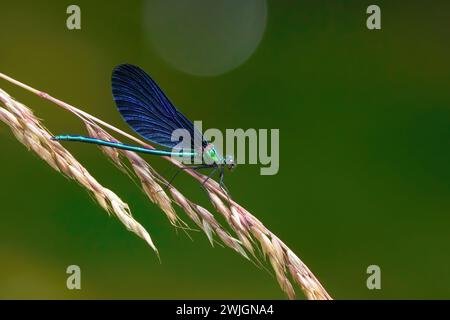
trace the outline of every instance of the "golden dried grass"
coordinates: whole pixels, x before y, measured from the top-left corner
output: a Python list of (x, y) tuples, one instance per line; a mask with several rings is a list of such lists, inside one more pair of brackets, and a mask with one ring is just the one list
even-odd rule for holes
[[(263, 257), (268, 259), (280, 286), (290, 299), (295, 299), (295, 292), (290, 279), (297, 283), (308, 299), (332, 299), (314, 275), (295, 253), (248, 211), (225, 194), (216, 181), (211, 179), (204, 185), (215, 209), (225, 220), (228, 226), (222, 226), (210, 211), (186, 198), (179, 190), (169, 185), (167, 192), (160, 185), (168, 186), (168, 182), (152, 168), (149, 163), (134, 152), (101, 147), (106, 156), (123, 171), (130, 172), (139, 180), (143, 191), (151, 201), (160, 207), (173, 225), (183, 228), (188, 226), (177, 214), (173, 204), (181, 208), (192, 221), (204, 232), (213, 245), (215, 236), (226, 246), (234, 250), (247, 259), (250, 259), (248, 253), (257, 260), (258, 251), (262, 251)], [(0, 99), (6, 108), (0, 108), (0, 119), (9, 125), (18, 140), (31, 149), (54, 168), (69, 177), (77, 181), (91, 192), (103, 208), (117, 217), (131, 231), (143, 238), (157, 252), (156, 248), (144, 228), (132, 218), (127, 205), (111, 191), (101, 186), (78, 162), (72, 155), (57, 142), (50, 140), (51, 136), (29, 109), (13, 99), (3, 91), (0, 91)], [(90, 136), (112, 141), (119, 141), (101, 127), (109, 129), (140, 144), (149, 148), (153, 147), (134, 137), (75, 107), (0, 73), (0, 77), (5, 79), (42, 97), (77, 115), (85, 124)], [(186, 172), (200, 182), (204, 182), (205, 176), (189, 168)], [(180, 167), (180, 163), (167, 156), (167, 160)]]

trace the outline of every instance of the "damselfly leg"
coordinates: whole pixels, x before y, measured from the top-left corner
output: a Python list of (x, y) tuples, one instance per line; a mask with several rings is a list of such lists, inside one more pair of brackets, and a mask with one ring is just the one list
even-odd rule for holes
[(167, 189), (171, 187), (173, 182), (182, 170), (192, 169), (193, 170), (197, 170), (211, 167), (213, 165), (208, 165), (202, 164), (204, 165), (190, 166), (179, 167), (175, 173), (171, 178), (166, 185)]
[(219, 167), (215, 164), (211, 164), (213, 165), (208, 165), (214, 169), (212, 170), (211, 171), (208, 175), (206, 179), (202, 182), (202, 187), (204, 187), (207, 182), (213, 175), (217, 170), (218, 168)]
[(230, 194), (228, 190), (228, 189), (223, 181), (224, 179), (224, 166), (221, 167), (221, 168), (219, 180), (219, 185), (226, 195), (227, 195), (228, 201), (230, 204)]

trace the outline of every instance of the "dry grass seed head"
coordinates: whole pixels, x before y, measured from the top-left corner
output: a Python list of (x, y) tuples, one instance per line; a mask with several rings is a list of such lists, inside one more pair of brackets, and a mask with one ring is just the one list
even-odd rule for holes
[(157, 253), (158, 252), (149, 234), (131, 215), (128, 205), (124, 202), (113, 192), (103, 187), (62, 145), (55, 141), (50, 140), (52, 136), (48, 131), (33, 114), (27, 107), (11, 98), (6, 92), (0, 89), (0, 100), (5, 107), (0, 107), (0, 119), (9, 126), (17, 139), (30, 150), (31, 150), (57, 171), (70, 178), (76, 181), (90, 191), (101, 207), (118, 218), (125, 226), (130, 231), (134, 233), (146, 241), (151, 248)]

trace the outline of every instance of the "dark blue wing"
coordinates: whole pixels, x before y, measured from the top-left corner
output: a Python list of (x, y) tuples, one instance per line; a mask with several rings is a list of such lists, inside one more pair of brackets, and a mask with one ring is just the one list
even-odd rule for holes
[(120, 113), (126, 122), (139, 134), (146, 139), (157, 144), (171, 148), (175, 147), (181, 141), (171, 141), (172, 132), (177, 129), (185, 129), (190, 133), (191, 141), (185, 141), (184, 148), (194, 148), (194, 142), (199, 143), (204, 147), (207, 143), (193, 123), (177, 110), (153, 80), (139, 67), (127, 64), (117, 66), (113, 71), (112, 76), (112, 88), (113, 96)]

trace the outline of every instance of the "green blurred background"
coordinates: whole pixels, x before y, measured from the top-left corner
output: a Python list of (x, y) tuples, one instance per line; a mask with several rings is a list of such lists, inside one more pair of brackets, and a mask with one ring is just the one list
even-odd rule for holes
[[(66, 9), (73, 1), (0, 1), (0, 71), (64, 100), (130, 132), (115, 108), (110, 91), (110, 72), (115, 65), (125, 62), (138, 64), (153, 76), (176, 105), (192, 120), (203, 120), (204, 127), (229, 128), (280, 128), (280, 172), (274, 176), (260, 176), (258, 165), (242, 165), (226, 177), (228, 186), (236, 199), (259, 218), (301, 257), (333, 297), (341, 299), (450, 298), (450, 165), (450, 40), (450, 2), (376, 1), (381, 8), (382, 30), (370, 31), (366, 27), (368, 1), (268, 1), (265, 32), (259, 45), (246, 62), (229, 72), (207, 77), (184, 73), (166, 61), (152, 43), (146, 22), (147, 4), (143, 1), (76, 1), (82, 11), (82, 30), (72, 31), (66, 29)], [(79, 144), (67, 146), (101, 183), (113, 190), (129, 204), (135, 217), (148, 229), (161, 253), (162, 265), (142, 240), (126, 230), (116, 219), (108, 217), (79, 185), (63, 178), (17, 142), (5, 124), (0, 124), (1, 153), (0, 266), (0, 298), (253, 298), (272, 299), (285, 298), (274, 278), (226, 248), (211, 248), (203, 233), (192, 233), (193, 242), (181, 232), (177, 234), (159, 209), (148, 201), (138, 188), (103, 157), (97, 148)], [(0, 81), (0, 87), (34, 109), (53, 133), (84, 133), (83, 127), (74, 116), (4, 81)], [(176, 186), (201, 204), (208, 205), (207, 198), (193, 181), (185, 175), (176, 180)], [(82, 272), (82, 291), (69, 291), (66, 287), (66, 267), (72, 264), (80, 265)], [(382, 289), (369, 291), (366, 286), (366, 268), (372, 264), (380, 265), (382, 274)], [(167, 162), (147, 156), (151, 164), (163, 172), (168, 166)], [(155, 30), (163, 35), (166, 30)]]

